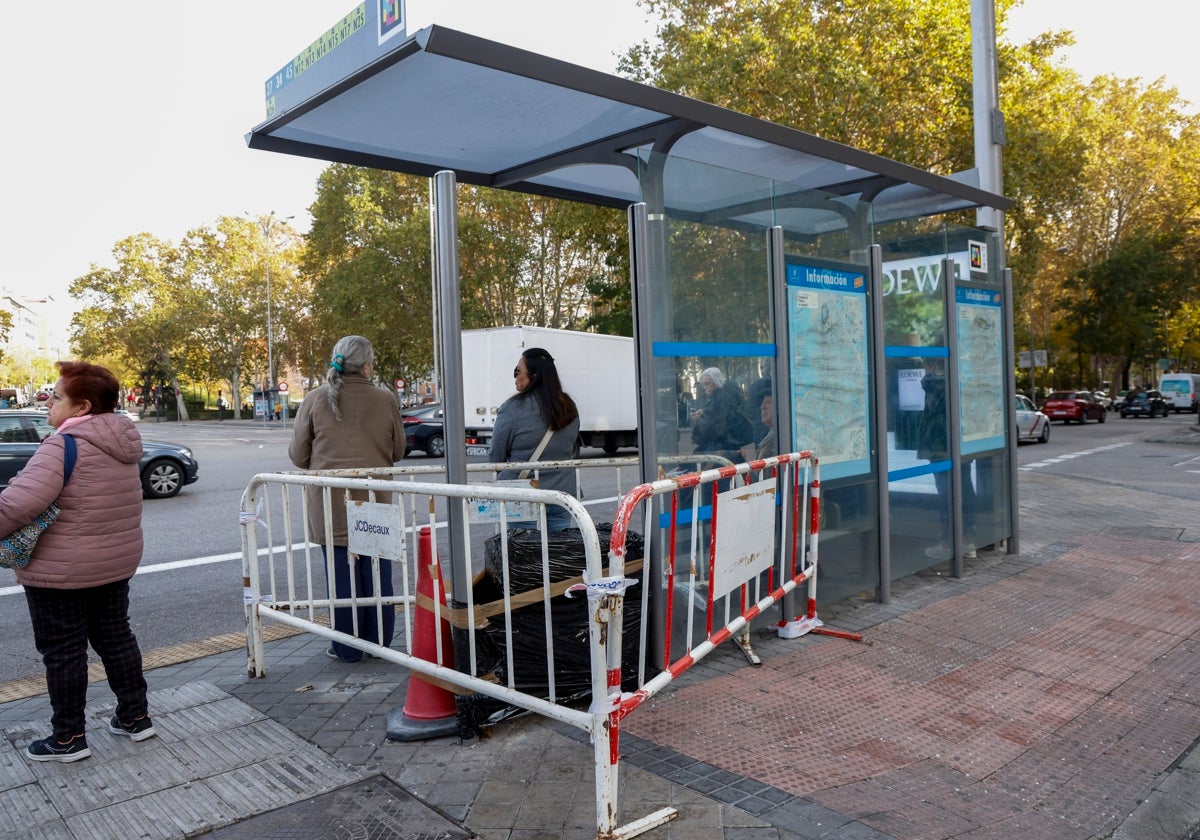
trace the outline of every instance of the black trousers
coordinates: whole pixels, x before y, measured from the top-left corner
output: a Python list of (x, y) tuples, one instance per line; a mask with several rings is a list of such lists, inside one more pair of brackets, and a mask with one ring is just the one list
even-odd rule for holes
[(111, 688), (117, 699), (116, 715), (123, 721), (131, 721), (147, 714), (147, 684), (143, 674), (141, 652), (128, 620), (129, 579), (101, 586), (78, 589), (60, 589), (26, 586), (25, 592), (37, 649), (43, 658), (52, 713), (53, 735), (62, 741), (85, 732), (85, 710), (88, 681), (87, 651), (89, 643), (101, 659)]

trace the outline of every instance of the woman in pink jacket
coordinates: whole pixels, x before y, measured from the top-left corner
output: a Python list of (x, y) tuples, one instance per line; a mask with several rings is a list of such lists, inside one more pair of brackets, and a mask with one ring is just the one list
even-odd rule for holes
[[(141, 437), (130, 419), (113, 413), (119, 404), (119, 383), (107, 368), (83, 362), (58, 362), (60, 376), (47, 403), (50, 423), (58, 431), (41, 444), (26, 466), (0, 495), (0, 533), (9, 533), (30, 522), (56, 500), (62, 513), (38, 540), (28, 566), (16, 571), (17, 582), (24, 586), (37, 649), (43, 657), (52, 712), (52, 736), (31, 742), (25, 753), (33, 760), (71, 762), (90, 756), (85, 733), (88, 644), (99, 654), (118, 705), (108, 724), (110, 731), (139, 742), (156, 734), (148, 710), (141, 652), (128, 620), (129, 582), (141, 559), (143, 544), (141, 523), (142, 493), (138, 464), (142, 451)], [(65, 434), (75, 439), (77, 458), (69, 479), (64, 484)]]

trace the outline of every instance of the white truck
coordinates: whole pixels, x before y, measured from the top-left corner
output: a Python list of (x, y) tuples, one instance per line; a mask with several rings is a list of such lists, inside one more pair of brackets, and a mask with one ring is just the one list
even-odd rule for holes
[(0, 388), (0, 402), (4, 407), (13, 408), (24, 408), (31, 404), (31, 400), (27, 395), (23, 386), (13, 386)]
[(1192, 373), (1168, 373), (1162, 375), (1159, 385), (1159, 390), (1170, 408), (1177, 413), (1183, 412), (1200, 413), (1200, 375)]
[(599, 447), (611, 455), (619, 449), (637, 446), (637, 418), (634, 343), (633, 338), (538, 327), (511, 326), (462, 331), (462, 367), (467, 455), (483, 455), (489, 452), (492, 432), (500, 405), (515, 392), (513, 369), (524, 350), (533, 347), (544, 348), (553, 357), (564, 389), (576, 403), (580, 416), (579, 446)]

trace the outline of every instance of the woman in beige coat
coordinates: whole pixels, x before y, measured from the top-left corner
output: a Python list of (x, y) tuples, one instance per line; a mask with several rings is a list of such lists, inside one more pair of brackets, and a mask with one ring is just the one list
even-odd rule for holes
[[(325, 470), (391, 466), (405, 457), (406, 442), (403, 421), (394, 395), (372, 384), (374, 353), (371, 343), (364, 337), (352, 335), (338, 340), (333, 349), (325, 384), (306, 395), (297, 414), (288, 458), (300, 469)], [(335, 577), (334, 593), (337, 598), (351, 598), (351, 579), (357, 596), (373, 595), (373, 577), (370, 560), (349, 556), (346, 511), (341, 492), (332, 493), (332, 535), (326, 533), (321, 489), (307, 487), (309, 540), (321, 542), (327, 558), (332, 548)], [(358, 638), (387, 647), (394, 636), (395, 608), (384, 608), (382, 628), (378, 627), (374, 607), (360, 607), (357, 611)], [(354, 636), (354, 610), (349, 606), (334, 609), (333, 629)], [(327, 654), (346, 663), (362, 660), (361, 650), (333, 641)], [(393, 595), (391, 562), (380, 562), (380, 592), (385, 598)], [(379, 503), (391, 500), (378, 493)]]

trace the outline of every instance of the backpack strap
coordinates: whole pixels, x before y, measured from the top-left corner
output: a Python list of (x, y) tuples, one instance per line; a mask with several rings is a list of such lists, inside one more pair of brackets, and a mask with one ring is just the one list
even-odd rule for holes
[(77, 458), (77, 446), (73, 436), (66, 434), (61, 434), (64, 444), (64, 485), (68, 482), (72, 474)]

